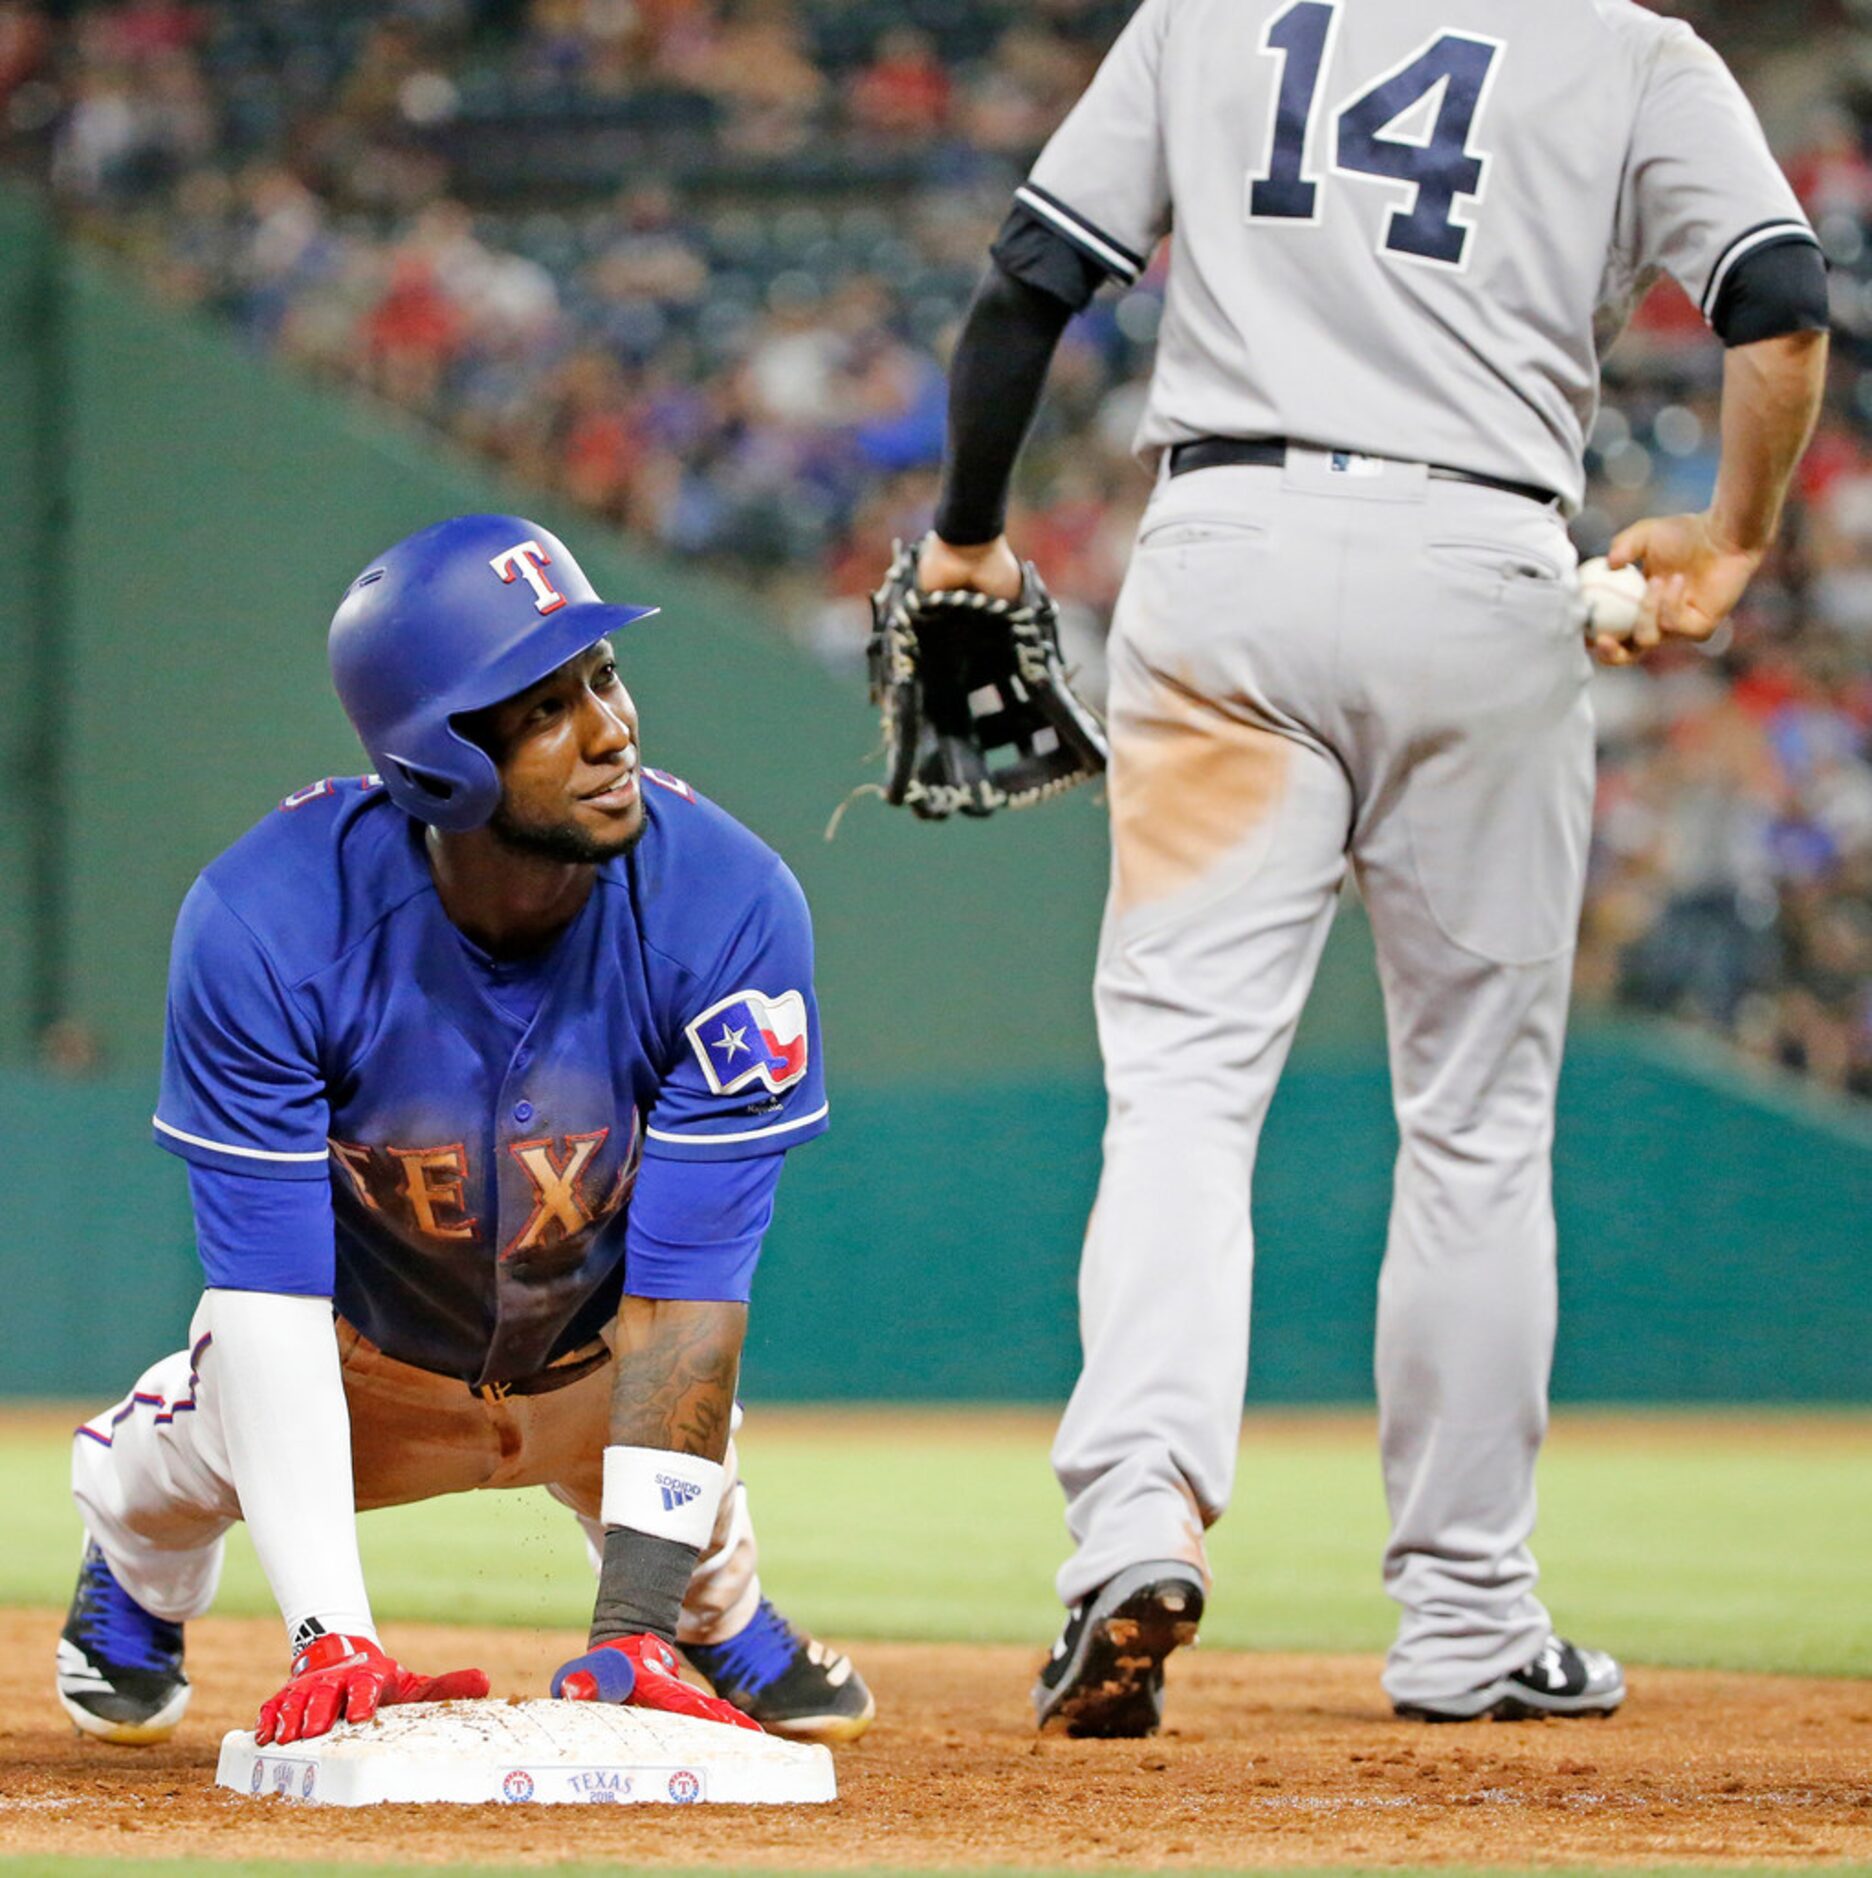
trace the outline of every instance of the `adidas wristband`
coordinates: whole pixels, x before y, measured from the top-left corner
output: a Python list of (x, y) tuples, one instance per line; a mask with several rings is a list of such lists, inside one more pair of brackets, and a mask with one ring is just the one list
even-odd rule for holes
[(609, 1446), (604, 1450), (601, 1519), (607, 1529), (624, 1528), (702, 1551), (711, 1537), (726, 1481), (724, 1467), (702, 1457), (651, 1448)]

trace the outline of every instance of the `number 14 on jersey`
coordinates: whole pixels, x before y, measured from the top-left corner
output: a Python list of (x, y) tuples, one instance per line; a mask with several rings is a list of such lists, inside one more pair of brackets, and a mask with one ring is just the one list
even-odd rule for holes
[(1317, 148), (1320, 93), (1332, 62), (1340, 12), (1337, 0), (1298, 0), (1269, 22), (1260, 49), (1279, 64), (1278, 94), (1272, 106), (1268, 153), (1260, 171), (1249, 177), (1247, 215), (1250, 222), (1320, 224), (1327, 210), (1321, 196), (1327, 175), (1369, 179), (1409, 190), (1408, 199), (1390, 215), (1380, 252), (1401, 258), (1460, 268), (1466, 263), (1473, 223), (1458, 212), (1458, 201), (1480, 203), (1491, 159), (1473, 146), (1503, 42), (1471, 34), (1442, 30), (1390, 70), (1367, 82), (1331, 116), (1331, 156), (1323, 173)]

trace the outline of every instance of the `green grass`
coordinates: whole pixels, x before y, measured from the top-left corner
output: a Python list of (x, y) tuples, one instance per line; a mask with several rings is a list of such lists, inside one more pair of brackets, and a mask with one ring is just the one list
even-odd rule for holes
[[(1872, 1422), (1653, 1417), (1572, 1417), (1558, 1423), (1542, 1467), (1539, 1548), (1550, 1603), (1564, 1629), (1642, 1663), (1872, 1676), (1872, 1602), (1864, 1594), (1872, 1551)], [(1042, 1643), (1058, 1621), (1050, 1581), (1065, 1546), (1042, 1420), (955, 1414), (923, 1422), (894, 1413), (799, 1420), (756, 1412), (748, 1420), (743, 1457), (763, 1545), (763, 1577), (781, 1605), (810, 1627), (843, 1637)], [(1385, 1520), (1369, 1423), (1260, 1416), (1249, 1419), (1233, 1511), (1211, 1537), (1217, 1589), (1203, 1636), (1212, 1647), (1307, 1651), (1382, 1650), (1393, 1622), (1377, 1576)], [(368, 1576), (380, 1617), (581, 1628), (592, 1588), (577, 1528), (542, 1492), (468, 1495), (366, 1515), (361, 1523)], [(66, 1442), (55, 1428), (0, 1420), (0, 1488), (8, 1509), (9, 1543), (0, 1553), (0, 1603), (62, 1604), (69, 1595), (79, 1530), (65, 1490)], [(273, 1605), (243, 1531), (234, 1533), (219, 1610), (268, 1613)]]

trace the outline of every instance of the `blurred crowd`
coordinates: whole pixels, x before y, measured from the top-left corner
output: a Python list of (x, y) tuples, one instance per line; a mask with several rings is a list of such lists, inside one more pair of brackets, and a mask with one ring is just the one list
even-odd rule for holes
[[(0, 0), (0, 158), (45, 179), (77, 227), (125, 256), (165, 298), (214, 313), (255, 349), (393, 404), (644, 539), (752, 582), (798, 640), (831, 664), (857, 663), (871, 586), (893, 538), (927, 526), (942, 443), (945, 355), (1011, 191), (1129, 10), (1125, 0), (152, 0), (57, 6)], [(1584, 993), (1692, 1020), (1838, 1088), (1872, 1097), (1872, 72), (1872, 37), (1847, 0), (1816, 0), (1801, 59), (1786, 57), (1749, 7), (1710, 0), (1687, 10), (1743, 70), (1835, 266), (1834, 393), (1776, 561), (1718, 645), (1599, 679), (1602, 795), (1580, 970)], [(1135, 288), (1103, 295), (1068, 331), (1019, 483), (1011, 530), (1066, 602), (1068, 647), (1097, 688), (1102, 635), (1148, 486), (1128, 452), (1161, 306), (1163, 256)], [(1659, 290), (1615, 356), (1591, 454), (1592, 498), (1575, 531), (1588, 554), (1638, 514), (1703, 504), (1714, 476), (1721, 354), (1681, 294)]]

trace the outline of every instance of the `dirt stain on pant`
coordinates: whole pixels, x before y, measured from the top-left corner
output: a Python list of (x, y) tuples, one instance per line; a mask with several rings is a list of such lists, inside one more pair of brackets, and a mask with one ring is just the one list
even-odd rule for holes
[(1115, 904), (1119, 913), (1166, 899), (1197, 883), (1268, 823), (1285, 793), (1292, 748), (1288, 739), (1193, 692), (1163, 674), (1140, 678), (1141, 697), (1114, 714), (1110, 796), (1115, 865)]

